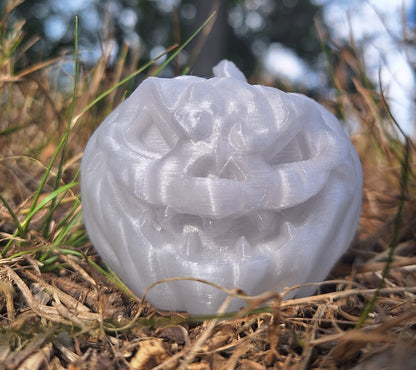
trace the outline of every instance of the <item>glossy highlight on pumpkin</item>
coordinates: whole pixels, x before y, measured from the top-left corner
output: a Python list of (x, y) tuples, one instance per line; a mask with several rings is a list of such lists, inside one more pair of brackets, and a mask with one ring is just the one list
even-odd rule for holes
[[(84, 152), (81, 168), (81, 191), (85, 223), (92, 243), (104, 260), (139, 298), (153, 282), (172, 277), (192, 277), (206, 280), (230, 289), (236, 287), (251, 295), (273, 290), (280, 292), (285, 288), (297, 284), (322, 281), (351, 242), (357, 227), (361, 207), (362, 171), (356, 151), (336, 118), (319, 104), (303, 95), (283, 92), (275, 88), (250, 84), (232, 62), (225, 60), (214, 67), (214, 77), (209, 79), (186, 75), (172, 79), (149, 77), (106, 118), (91, 137)], [(215, 314), (227, 294), (211, 286), (193, 281), (175, 281), (158, 285), (149, 292), (147, 299), (158, 308), (164, 310), (186, 311), (192, 314)], [(315, 289), (304, 287), (286, 297), (310, 295)], [(244, 305), (244, 301), (234, 298), (227, 310), (237, 310)]]

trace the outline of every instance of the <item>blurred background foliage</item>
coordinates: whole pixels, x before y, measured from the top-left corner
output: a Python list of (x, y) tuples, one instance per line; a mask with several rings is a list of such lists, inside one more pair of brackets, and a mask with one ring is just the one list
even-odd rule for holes
[[(162, 76), (170, 77), (180, 74), (187, 65), (191, 67), (188, 73), (208, 77), (212, 75), (212, 67), (223, 58), (233, 60), (252, 82), (268, 84), (290, 91), (297, 90), (315, 97), (333, 98), (337, 88), (334, 89), (334, 78), (341, 79), (351, 94), (357, 92), (351, 77), (360, 73), (354, 66), (344, 62), (346, 55), (362, 55), (362, 63), (372, 79), (366, 87), (378, 88), (379, 77), (385, 78), (386, 93), (390, 92), (399, 107), (391, 106), (399, 121), (408, 127), (408, 131), (414, 133), (415, 97), (414, 93), (416, 64), (415, 31), (416, 0), (373, 1), (343, 0), (100, 0), (18, 0), (19, 4), (11, 15), (14, 20), (24, 20), (25, 42), (31, 45), (19, 60), (18, 67), (23, 68), (51, 57), (65, 56), (68, 63), (62, 63), (58, 80), (63, 89), (70, 84), (73, 66), (74, 25), (75, 15), (79, 17), (80, 62), (84, 68), (92, 68), (104, 56), (107, 70), (114, 68), (121, 54), (127, 65), (133, 70), (160, 54), (172, 45), (182, 43), (216, 10), (215, 23), (210, 25), (163, 71)], [(2, 13), (8, 0), (0, 0), (0, 14)], [(393, 15), (393, 5), (402, 13)], [(373, 26), (379, 34), (370, 32)], [(337, 13), (344, 13), (341, 21)], [(384, 37), (379, 36), (380, 31), (385, 33)], [(389, 21), (395, 17), (395, 24)], [(385, 15), (378, 10), (383, 8)]]
[[(212, 0), (207, 1), (195, 0), (111, 0), (104, 1), (86, 0), (57, 1), (53, 0), (26, 0), (21, 3), (14, 13), (15, 19), (26, 19), (25, 30), (29, 36), (39, 35), (39, 40), (27, 51), (27, 63), (64, 53), (73, 48), (74, 17), (78, 14), (80, 27), (79, 36), (82, 62), (93, 66), (103, 53), (109, 53), (109, 64), (113, 63), (123, 44), (128, 44), (132, 53), (137, 53), (141, 61), (154, 57), (172, 44), (186, 40), (203, 22), (213, 10), (217, 10), (216, 20), (198, 59), (194, 61), (192, 73), (209, 76), (213, 65), (224, 57), (233, 59), (249, 76), (261, 62), (269, 46), (275, 43), (279, 43), (291, 49), (301, 58), (313, 65), (321, 53), (321, 46), (314, 22), (315, 18), (321, 19), (322, 6), (308, 0)], [(181, 63), (186, 65), (195, 46), (193, 42), (181, 56)]]

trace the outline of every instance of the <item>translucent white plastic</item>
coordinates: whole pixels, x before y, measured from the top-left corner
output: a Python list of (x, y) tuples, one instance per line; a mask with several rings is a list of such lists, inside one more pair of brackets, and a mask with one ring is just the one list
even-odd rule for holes
[[(139, 297), (149, 285), (159, 280), (172, 277), (193, 277), (207, 280), (227, 288), (237, 287), (252, 295), (274, 289), (279, 292), (295, 284), (322, 281), (350, 244), (356, 230), (361, 208), (362, 186), (362, 170), (356, 151), (335, 117), (319, 104), (303, 95), (286, 93), (274, 88), (250, 84), (232, 62), (222, 61), (214, 69), (215, 77), (208, 79), (186, 76), (169, 79), (149, 77), (121, 104), (108, 116), (91, 137), (85, 150), (81, 168), (81, 190), (85, 223), (92, 243), (104, 260)], [(226, 295), (212, 286), (193, 281), (176, 281), (155, 286), (146, 298), (159, 309), (185, 311), (194, 314), (216, 313)], [(286, 297), (301, 296), (313, 293), (313, 288), (302, 288)], [(238, 310), (245, 302), (234, 298), (228, 310)]]

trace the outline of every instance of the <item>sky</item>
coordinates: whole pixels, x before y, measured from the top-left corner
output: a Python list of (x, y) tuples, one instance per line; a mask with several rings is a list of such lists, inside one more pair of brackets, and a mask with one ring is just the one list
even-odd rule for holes
[(336, 32), (337, 37), (344, 38), (349, 37), (350, 31), (355, 39), (360, 39), (365, 43), (363, 56), (373, 81), (377, 81), (380, 75), (382, 85), (390, 102), (390, 107), (394, 116), (408, 134), (415, 136), (415, 110), (414, 106), (415, 92), (415, 77), (410, 67), (409, 61), (414, 64), (416, 60), (414, 50), (406, 49), (399, 40), (403, 40), (403, 14), (409, 22), (414, 22), (414, 18), (409, 19), (408, 14), (414, 15), (415, 2), (410, 0), (375, 0), (361, 1), (353, 0), (351, 1), (334, 1), (329, 5), (325, 7), (325, 18)]
[[(416, 136), (415, 90), (415, 77), (410, 67), (409, 61), (415, 65), (416, 59), (415, 51), (405, 48), (401, 42), (403, 38), (403, 10), (409, 24), (415, 25), (415, 1), (409, 0), (347, 0), (314, 0), (316, 4), (325, 5), (323, 15), (326, 23), (332, 30), (332, 36), (336, 39), (343, 40), (352, 37), (358, 44), (362, 43), (363, 58), (369, 74), (373, 81), (378, 82), (381, 78), (381, 85), (388, 100), (393, 115), (408, 135)], [(286, 78), (296, 83), (303, 82), (309, 87), (314, 88), (319, 82), (318, 72), (312, 70), (290, 50), (279, 44), (271, 44), (263, 58), (263, 62), (266, 69), (277, 77)]]

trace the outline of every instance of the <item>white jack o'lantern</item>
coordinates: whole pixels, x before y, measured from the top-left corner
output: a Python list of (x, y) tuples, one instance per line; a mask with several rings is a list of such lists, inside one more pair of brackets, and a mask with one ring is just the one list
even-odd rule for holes
[[(85, 222), (91, 241), (104, 260), (139, 297), (152, 282), (171, 277), (192, 277), (206, 280), (228, 288), (238, 287), (251, 296), (270, 290), (280, 291), (295, 284), (322, 281), (350, 243), (356, 230), (361, 207), (362, 173), (359, 159), (350, 141), (335, 117), (316, 102), (300, 94), (288, 94), (274, 88), (248, 84), (241, 72), (230, 61), (223, 61), (214, 68), (215, 77), (208, 79), (186, 76), (169, 79), (148, 77), (132, 94), (109, 115), (92, 136), (85, 150), (81, 168), (81, 189)], [(194, 314), (215, 313), (227, 295), (214, 287), (193, 281), (175, 281), (155, 286), (146, 298), (159, 309), (187, 311)], [(228, 310), (237, 310), (245, 302), (234, 298)], [(314, 289), (303, 288), (287, 296), (312, 294)]]

